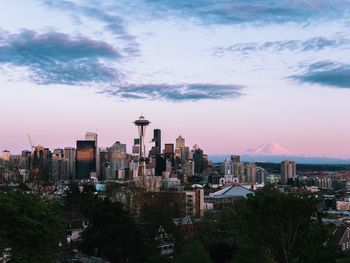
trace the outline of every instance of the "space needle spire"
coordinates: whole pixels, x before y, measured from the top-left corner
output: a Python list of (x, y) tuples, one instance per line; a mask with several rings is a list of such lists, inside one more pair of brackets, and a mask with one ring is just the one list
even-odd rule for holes
[(138, 120), (134, 121), (134, 123), (138, 128), (140, 144), (139, 157), (138, 172), (138, 176), (144, 176), (145, 174), (145, 159), (144, 161), (145, 147), (144, 143), (145, 141), (145, 136), (146, 128), (150, 123), (150, 121), (146, 120), (144, 116), (141, 115)]

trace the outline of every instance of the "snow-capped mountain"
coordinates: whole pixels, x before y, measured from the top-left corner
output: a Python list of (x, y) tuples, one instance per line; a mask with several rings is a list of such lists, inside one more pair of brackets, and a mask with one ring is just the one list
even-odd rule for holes
[(260, 155), (258, 156), (264, 155), (283, 156), (300, 156), (301, 154), (290, 150), (283, 147), (276, 143), (266, 143), (262, 145), (255, 149), (250, 149), (245, 152), (246, 155)]

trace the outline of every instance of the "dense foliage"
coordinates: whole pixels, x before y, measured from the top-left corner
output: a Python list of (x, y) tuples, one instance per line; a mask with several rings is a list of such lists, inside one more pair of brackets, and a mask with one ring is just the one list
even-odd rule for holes
[[(310, 197), (306, 196), (282, 193), (277, 190), (270, 188), (265, 188), (264, 190), (258, 191), (241, 202), (236, 204), (233, 209), (228, 209), (222, 212), (217, 220), (206, 219), (203, 224), (199, 233), (198, 237), (211, 253), (211, 255), (216, 262), (226, 262), (230, 260), (234, 262), (279, 262), (283, 263), (310, 262), (323, 262), (328, 263), (335, 262), (337, 254), (337, 249), (328, 241), (329, 237), (324, 226), (318, 217), (316, 205), (316, 201)], [(222, 248), (217, 250), (212, 248)]]
[(54, 202), (44, 200), (34, 194), (30, 194), (20, 191), (9, 191), (5, 192), (0, 192), (0, 256), (4, 250), (10, 251), (11, 257), (11, 263), (39, 263), (44, 262), (46, 263), (55, 262), (55, 257), (60, 239), (62, 236), (65, 225), (57, 207)]

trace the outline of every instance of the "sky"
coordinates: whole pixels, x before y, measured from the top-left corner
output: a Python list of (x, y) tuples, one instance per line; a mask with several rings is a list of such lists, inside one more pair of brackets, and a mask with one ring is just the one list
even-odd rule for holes
[(190, 147), (197, 143), (208, 155), (241, 154), (247, 150), (268, 142), (275, 142), (293, 151), (309, 155), (350, 158), (350, 0), (127, 0), (25, 0), (0, 1), (0, 149), (18, 153), (23, 149), (30, 149), (28, 133), (34, 143), (52, 148), (74, 146), (76, 140), (83, 139), (86, 131), (98, 132), (99, 146), (109, 147), (117, 140), (130, 146), (138, 134), (132, 122), (142, 114), (152, 122), (147, 131), (147, 141), (151, 141), (152, 129), (161, 128), (163, 143), (173, 143), (180, 133)]

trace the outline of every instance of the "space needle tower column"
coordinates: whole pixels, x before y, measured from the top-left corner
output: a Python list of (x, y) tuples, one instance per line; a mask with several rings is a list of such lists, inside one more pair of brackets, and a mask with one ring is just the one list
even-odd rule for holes
[(144, 139), (146, 128), (150, 123), (151, 122), (147, 120), (143, 117), (145, 116), (140, 116), (138, 120), (134, 121), (134, 123), (138, 128), (140, 144), (139, 157), (138, 167), (138, 171), (137, 176), (140, 177), (142, 177), (142, 180), (141, 178), (137, 179), (143, 181), (142, 183), (140, 184), (144, 184), (144, 180), (143, 180), (145, 175), (145, 163), (144, 154), (145, 148), (144, 143)]

